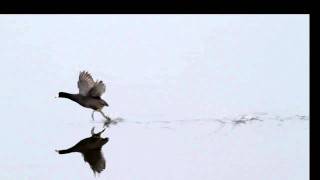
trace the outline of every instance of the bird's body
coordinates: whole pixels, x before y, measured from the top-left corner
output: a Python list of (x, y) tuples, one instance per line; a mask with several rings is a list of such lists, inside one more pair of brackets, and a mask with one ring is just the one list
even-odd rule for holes
[(84, 107), (92, 109), (98, 111), (96, 110), (101, 110), (104, 106), (108, 106), (107, 102), (102, 99), (99, 97), (92, 97), (84, 96), (80, 94), (71, 94), (63, 92), (60, 92), (59, 95), (59, 97), (67, 98), (79, 104)]
[(94, 133), (94, 126), (91, 130), (91, 137), (90, 137), (83, 139), (73, 146), (67, 149), (63, 150), (56, 150), (59, 154), (63, 154), (75, 152), (84, 152), (94, 150), (101, 150), (102, 146), (108, 142), (109, 140), (109, 138), (101, 138), (101, 134), (106, 130), (104, 129), (98, 133)]
[(89, 108), (94, 110), (92, 114), (92, 118), (93, 118), (93, 114), (95, 111), (99, 111), (108, 121), (111, 121), (109, 117), (108, 117), (102, 112), (102, 108), (105, 106), (109, 106), (107, 102), (101, 98), (101, 96), (105, 91), (105, 84), (101, 81), (94, 81), (92, 77), (88, 72), (84, 71), (81, 71), (79, 77), (78, 83), (79, 93), (77, 94), (72, 94), (64, 92), (59, 92), (59, 96), (58, 97), (62, 98), (66, 98), (78, 103), (79, 104), (84, 107)]
[(108, 142), (108, 138), (92, 137), (88, 137), (90, 138), (86, 138), (80, 141), (75, 145), (67, 149), (63, 150), (56, 151), (60, 154), (63, 154), (75, 152), (82, 152), (82, 153), (93, 150), (101, 150), (102, 146), (106, 143)]

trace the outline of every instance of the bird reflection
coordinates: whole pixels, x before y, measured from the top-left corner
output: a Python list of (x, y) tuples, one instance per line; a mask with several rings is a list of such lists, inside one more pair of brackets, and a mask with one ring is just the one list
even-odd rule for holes
[(100, 138), (101, 134), (106, 130), (104, 129), (98, 133), (94, 133), (94, 126), (91, 130), (91, 135), (93, 136), (84, 139), (78, 142), (78, 143), (71, 147), (67, 149), (61, 150), (55, 150), (60, 154), (65, 154), (75, 152), (79, 152), (83, 155), (84, 161), (89, 163), (90, 166), (94, 173), (94, 174), (99, 173), (101, 173), (105, 168), (105, 160), (101, 151), (102, 146), (107, 143), (109, 139), (107, 137), (105, 138)]

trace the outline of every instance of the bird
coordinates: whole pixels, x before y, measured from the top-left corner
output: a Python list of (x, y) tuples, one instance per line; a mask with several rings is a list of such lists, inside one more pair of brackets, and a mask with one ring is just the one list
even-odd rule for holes
[(83, 157), (85, 162), (88, 162), (90, 166), (94, 173), (95, 174), (96, 172), (101, 173), (105, 168), (105, 160), (103, 156), (103, 154), (101, 150), (103, 145), (104, 145), (109, 141), (108, 137), (104, 138), (100, 137), (101, 135), (105, 130), (106, 129), (104, 129), (98, 133), (94, 133), (94, 126), (91, 130), (91, 137), (90, 137), (83, 139), (73, 146), (67, 149), (61, 150), (55, 150), (57, 153), (62, 154), (66, 154), (70, 153), (77, 152), (81, 153)]
[(77, 103), (86, 108), (94, 109), (91, 115), (91, 116), (94, 121), (94, 112), (98, 111), (99, 112), (100, 112), (105, 119), (109, 122), (111, 122), (111, 119), (103, 113), (102, 108), (106, 106), (108, 107), (109, 105), (106, 101), (101, 98), (101, 95), (105, 92), (106, 88), (106, 87), (103, 81), (99, 80), (94, 81), (91, 75), (88, 71), (80, 71), (79, 76), (79, 78), (77, 84), (79, 91), (80, 92), (76, 94), (72, 94), (65, 92), (59, 92), (58, 95), (59, 98), (66, 98), (71, 100)]

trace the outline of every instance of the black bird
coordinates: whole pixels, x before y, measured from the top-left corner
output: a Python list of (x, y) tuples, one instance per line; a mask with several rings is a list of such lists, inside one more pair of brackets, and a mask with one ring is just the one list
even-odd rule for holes
[(105, 106), (109, 106), (107, 102), (105, 100), (101, 99), (101, 95), (105, 92), (106, 87), (103, 81), (94, 81), (92, 77), (89, 73), (85, 71), (81, 71), (79, 75), (79, 79), (77, 84), (79, 89), (79, 93), (77, 94), (72, 94), (64, 92), (59, 92), (59, 96), (58, 97), (62, 98), (66, 98), (78, 103), (79, 104), (84, 107), (88, 108), (93, 109), (92, 115), (91, 115), (93, 120), (94, 118), (94, 112), (97, 111), (101, 113), (103, 117), (107, 119), (110, 123), (111, 119), (103, 113), (102, 108)]
[(100, 137), (101, 133), (105, 131), (105, 129), (98, 133), (94, 133), (94, 128), (92, 128), (91, 132), (92, 136), (84, 139), (80, 141), (75, 145), (67, 149), (63, 150), (55, 150), (60, 154), (65, 154), (75, 152), (79, 152), (83, 155), (84, 161), (89, 163), (90, 166), (94, 173), (95, 174), (96, 172), (101, 173), (105, 168), (105, 160), (101, 151), (103, 145), (107, 143), (109, 139), (107, 138), (102, 138)]

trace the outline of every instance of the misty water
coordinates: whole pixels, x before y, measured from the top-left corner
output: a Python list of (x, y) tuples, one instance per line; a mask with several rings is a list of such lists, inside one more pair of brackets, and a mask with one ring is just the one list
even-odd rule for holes
[[(33, 180), (42, 179), (64, 179), (161, 180), (165, 179), (180, 180), (191, 180), (195, 179), (208, 180), (271, 180), (306, 180), (309, 176), (309, 32), (309, 17), (304, 15), (113, 15), (1, 15), (0, 20), (0, 50), (2, 86), (0, 91), (1, 129), (0, 180), (23, 179)], [(91, 118), (92, 110), (84, 108), (72, 101), (55, 97), (61, 92), (78, 93), (77, 82), (81, 70), (88, 70), (95, 79), (103, 80), (106, 85), (106, 93), (101, 96), (111, 105), (102, 110), (115, 121), (97, 138), (90, 139), (92, 127), (96, 133), (102, 131), (104, 127), (103, 117), (99, 113), (95, 113), (95, 122)], [(85, 138), (89, 138), (89, 142), (100, 142), (101, 151), (91, 151), (86, 156), (79, 152), (60, 154), (56, 151), (70, 148)], [(93, 171), (90, 162), (97, 162), (95, 167), (97, 171)]]
[[(283, 117), (265, 114), (261, 115), (253, 115), (256, 119), (244, 119), (241, 115), (230, 118), (209, 119), (171, 120), (124, 120), (118, 124), (110, 125), (101, 136), (110, 138), (108, 142), (101, 149), (105, 163), (105, 167), (100, 174), (93, 171), (80, 153), (74, 153), (59, 155), (54, 149), (66, 149), (72, 146), (82, 139), (90, 136), (91, 127), (102, 130), (103, 124), (98, 121), (94, 122), (89, 118), (81, 122), (75, 119), (66, 119), (64, 123), (53, 121), (44, 126), (40, 125), (32, 125), (33, 130), (32, 134), (20, 126), (8, 129), (7, 138), (16, 141), (7, 141), (11, 145), (2, 151), (1, 178), (8, 179), (19, 177), (26, 179), (91, 179), (95, 177), (110, 179), (198, 179), (298, 179), (304, 179), (308, 176), (309, 160), (307, 155), (309, 150), (308, 136), (309, 132), (309, 117), (302, 118), (296, 115)], [(12, 137), (12, 132), (17, 134)]]

